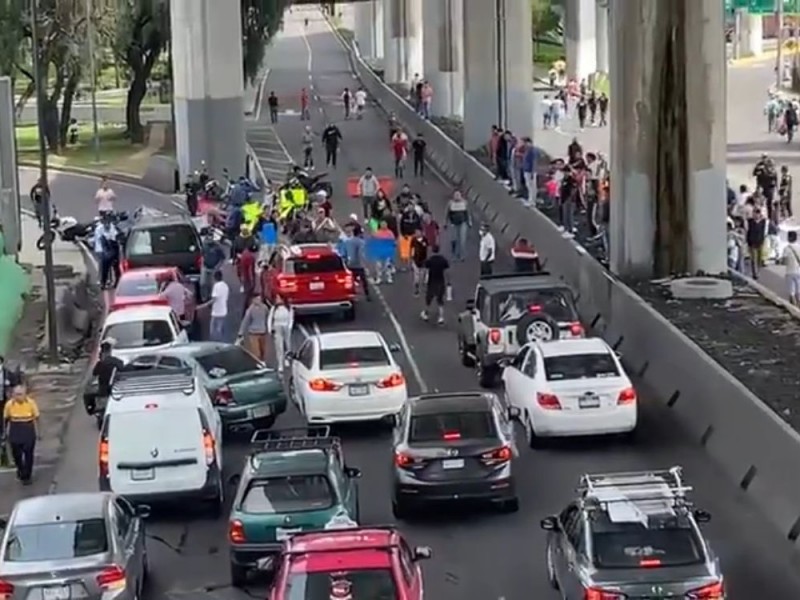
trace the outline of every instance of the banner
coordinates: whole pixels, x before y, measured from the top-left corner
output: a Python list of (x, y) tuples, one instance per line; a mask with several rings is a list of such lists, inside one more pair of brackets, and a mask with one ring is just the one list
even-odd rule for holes
[(273, 245), (277, 244), (278, 238), (277, 229), (274, 223), (266, 222), (259, 233), (262, 245), (263, 244)]
[(377, 262), (382, 261), (391, 260), (395, 258), (397, 253), (397, 241), (393, 239), (371, 237), (366, 240), (366, 253), (368, 260)]

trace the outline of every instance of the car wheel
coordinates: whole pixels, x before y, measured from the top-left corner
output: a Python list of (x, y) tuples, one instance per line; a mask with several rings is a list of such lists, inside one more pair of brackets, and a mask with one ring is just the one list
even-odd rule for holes
[(224, 494), (223, 489), (221, 484), (220, 484), (217, 491), (217, 495), (210, 501), (209, 508), (209, 513), (212, 518), (216, 520), (222, 517), (224, 508)]
[(474, 367), (475, 363), (474, 359), (469, 353), (469, 348), (463, 339), (459, 335), (458, 342), (458, 349), (462, 365), (468, 367)]
[(551, 547), (548, 544), (546, 552), (546, 563), (547, 577), (549, 583), (553, 589), (558, 590), (559, 586), (556, 576), (554, 567)]
[(519, 499), (516, 497), (503, 501), (500, 506), (501, 511), (508, 514), (515, 513), (519, 511)]
[(529, 447), (532, 449), (540, 448), (542, 445), (542, 439), (536, 434), (530, 415), (526, 411), (525, 416), (525, 432)]
[(102, 430), (104, 418), (104, 410), (103, 413), (97, 414), (95, 415), (96, 425), (98, 430)]
[(356, 318), (356, 309), (354, 304), (343, 312), (343, 316), (345, 321), (350, 322), (354, 321)]
[(231, 583), (232, 587), (237, 588), (242, 588), (246, 585), (247, 581), (248, 571), (245, 567), (231, 563), (230, 566), (230, 573)]
[(484, 365), (479, 359), (476, 364), (477, 366), (477, 376), (479, 385), (484, 388), (490, 389), (495, 388), (497, 376), (497, 368), (492, 365)]
[(293, 377), (290, 374), (288, 377), (288, 392), (289, 400), (294, 404), (299, 407), (299, 404), (297, 396), (297, 392)]
[(410, 512), (407, 504), (403, 502), (396, 498), (392, 499), (392, 509), (393, 515), (396, 519), (401, 520), (405, 520), (410, 516)]

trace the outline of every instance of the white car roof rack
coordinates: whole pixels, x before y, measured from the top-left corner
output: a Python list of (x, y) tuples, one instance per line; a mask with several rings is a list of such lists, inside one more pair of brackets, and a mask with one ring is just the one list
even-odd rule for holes
[(138, 395), (157, 395), (169, 393), (182, 393), (187, 396), (192, 395), (196, 389), (195, 373), (191, 368), (179, 369), (164, 369), (155, 368), (131, 371), (118, 371), (114, 377), (111, 394), (113, 399), (120, 400), (124, 397)]

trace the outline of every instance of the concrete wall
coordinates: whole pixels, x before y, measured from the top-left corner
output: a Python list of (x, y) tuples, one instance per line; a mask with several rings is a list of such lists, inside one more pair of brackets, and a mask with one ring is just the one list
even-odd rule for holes
[(0, 304), (3, 308), (0, 312), (0, 355), (5, 355), (13, 338), (14, 329), (21, 315), (24, 304), (24, 296), (29, 290), (29, 279), (28, 274), (11, 256), (1, 256), (0, 261)]

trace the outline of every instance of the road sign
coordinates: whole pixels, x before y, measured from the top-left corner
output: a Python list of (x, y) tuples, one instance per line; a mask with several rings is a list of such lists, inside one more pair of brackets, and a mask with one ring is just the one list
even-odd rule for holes
[[(749, 14), (758, 15), (771, 15), (777, 13), (777, 0), (725, 0), (725, 11), (732, 11), (738, 9), (745, 9)], [(791, 14), (798, 11), (798, 4), (797, 0), (784, 0), (784, 13)]]

